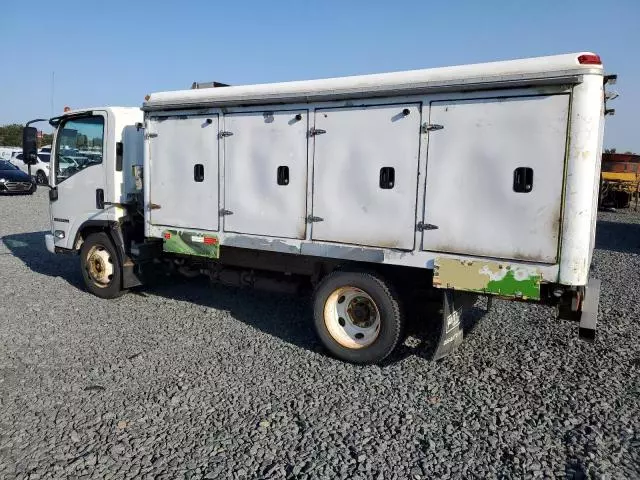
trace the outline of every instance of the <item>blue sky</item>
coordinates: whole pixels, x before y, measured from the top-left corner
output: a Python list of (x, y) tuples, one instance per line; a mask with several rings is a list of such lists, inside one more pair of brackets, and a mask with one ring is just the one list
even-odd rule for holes
[(216, 80), (234, 84), (259, 83), (422, 68), (588, 50), (601, 54), (608, 72), (619, 74), (615, 116), (607, 119), (605, 146), (640, 152), (640, 129), (638, 119), (640, 99), (640, 0), (517, 0), (381, 1), (377, 0), (271, 1), (224, 1), (204, 0), (172, 1), (126, 0), (53, 2), (36, 0), (25, 2), (5, 2), (0, 12), (0, 44), (4, 53), (0, 78), (0, 124), (51, 115), (51, 73), (55, 72), (54, 114), (60, 113), (65, 105), (80, 107), (104, 105), (139, 106), (147, 92), (187, 88), (195, 81)]

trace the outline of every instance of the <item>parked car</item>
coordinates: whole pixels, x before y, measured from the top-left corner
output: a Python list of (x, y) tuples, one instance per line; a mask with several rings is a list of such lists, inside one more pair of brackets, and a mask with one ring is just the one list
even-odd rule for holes
[[(50, 171), (50, 153), (39, 152), (38, 154), (38, 162), (31, 166), (31, 174), (36, 179), (36, 183), (42, 185), (47, 184)], [(11, 162), (21, 170), (28, 174), (28, 166), (24, 162), (22, 153), (19, 153), (12, 157)]]
[(9, 160), (12, 156), (14, 154), (21, 153), (22, 149), (18, 147), (0, 147), (0, 159), (5, 160)]
[(24, 193), (33, 194), (36, 190), (37, 187), (34, 179), (14, 165), (8, 161), (4, 160), (0, 160), (0, 193)]

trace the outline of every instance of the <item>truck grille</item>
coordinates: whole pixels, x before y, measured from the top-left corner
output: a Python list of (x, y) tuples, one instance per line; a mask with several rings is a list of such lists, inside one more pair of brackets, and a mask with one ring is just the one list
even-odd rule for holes
[(18, 192), (19, 191), (26, 191), (30, 190), (32, 186), (32, 182), (5, 182), (4, 185), (6, 191)]

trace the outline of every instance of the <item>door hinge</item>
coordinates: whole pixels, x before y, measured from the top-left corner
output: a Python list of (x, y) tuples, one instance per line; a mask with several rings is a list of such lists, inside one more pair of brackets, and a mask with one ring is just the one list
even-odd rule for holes
[(233, 135), (233, 132), (229, 131), (220, 131), (218, 135), (220, 137), (218, 138), (228, 137)]
[(157, 137), (159, 135), (156, 133), (145, 133), (145, 135), (144, 135), (146, 139), (153, 138)]
[(417, 231), (424, 232), (422, 231), (431, 230), (435, 230), (439, 228), (438, 226), (431, 224), (426, 224), (422, 222), (419, 222), (416, 226)]
[(437, 130), (440, 130), (444, 128), (444, 126), (439, 124), (434, 124), (424, 123), (422, 127), (422, 132), (424, 133)]
[(225, 209), (220, 209), (219, 212), (220, 215), (223, 216), (228, 215), (232, 215), (233, 213), (232, 211)]
[(148, 205), (148, 209), (151, 210), (160, 209), (161, 207), (162, 206), (154, 203), (151, 203)]
[(311, 215), (308, 215), (306, 219), (307, 223), (311, 223), (324, 221), (324, 219), (323, 218)]
[(318, 129), (314, 127), (309, 130), (309, 136), (314, 136), (327, 133), (326, 132), (326, 130), (322, 129)]

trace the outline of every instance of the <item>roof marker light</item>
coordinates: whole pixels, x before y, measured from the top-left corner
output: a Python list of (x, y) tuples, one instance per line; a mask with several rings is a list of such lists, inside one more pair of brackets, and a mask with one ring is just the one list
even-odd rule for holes
[(66, 114), (66, 112), (70, 112), (71, 110), (72, 109), (68, 106), (65, 106), (63, 110)]
[(602, 65), (602, 62), (600, 56), (595, 54), (584, 54), (579, 56), (578, 55), (578, 60), (579, 64), (588, 65)]

